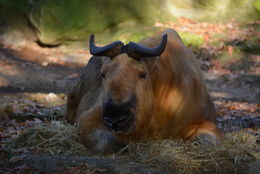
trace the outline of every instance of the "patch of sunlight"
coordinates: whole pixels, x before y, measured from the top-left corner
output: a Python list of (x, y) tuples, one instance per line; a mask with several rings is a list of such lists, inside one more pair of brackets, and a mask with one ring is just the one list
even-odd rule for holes
[(4, 33), (0, 35), (0, 40), (2, 40), (6, 43), (5, 44), (14, 46), (18, 49), (25, 46), (26, 44), (26, 40), (23, 32), (18, 30), (7, 30), (2, 32)]
[(1, 77), (0, 75), (0, 87), (7, 87), (9, 84), (10, 83), (9, 80), (4, 77)]
[(24, 93), (23, 96), (27, 99), (35, 101), (39, 103), (45, 104), (48, 107), (52, 107), (56, 106), (65, 105), (66, 103), (66, 95), (62, 93), (58, 94), (52, 93)]
[(254, 13), (254, 8), (258, 9), (257, 8), (257, 0), (254, 5), (256, 7), (253, 7), (253, 4), (254, 0), (238, 0), (234, 1), (230, 0), (213, 0), (209, 1), (203, 0), (205, 1), (183, 0), (166, 0), (165, 5), (165, 7), (170, 14), (175, 17), (183, 17), (200, 20), (205, 20), (209, 21), (210, 20), (221, 21), (227, 19), (237, 18), (241, 20)]
[(101, 33), (96, 34), (96, 38), (95, 39), (97, 44), (103, 45), (119, 40), (125, 43), (127, 43), (131, 41), (133, 42), (137, 42), (150, 36), (152, 36), (159, 31), (160, 31), (161, 28), (155, 27), (148, 27), (145, 25), (140, 24), (133, 20), (131, 21), (124, 22), (120, 24), (113, 28), (110, 28), (105, 31)]
[(16, 65), (10, 65), (6, 66), (0, 67), (0, 72), (3, 77), (14, 76), (22, 76), (24, 74), (21, 68)]
[(203, 44), (204, 40), (203, 36), (199, 34), (195, 34), (183, 32), (179, 32), (180, 37), (181, 37), (183, 42), (184, 42), (185, 45), (189, 46), (191, 45), (195, 47), (199, 47)]
[[(185, 7), (179, 7), (175, 5), (172, 1), (173, 0), (167, 0), (165, 4), (166, 9), (170, 12), (170, 14), (177, 17), (181, 17), (183, 16), (189, 18), (198, 19), (202, 17), (204, 15), (202, 11), (200, 10), (194, 9), (193, 10), (191, 6)], [(186, 5), (190, 3), (185, 3)]]
[(226, 98), (230, 98), (231, 96), (231, 95), (225, 92), (212, 92), (210, 93), (212, 97)]

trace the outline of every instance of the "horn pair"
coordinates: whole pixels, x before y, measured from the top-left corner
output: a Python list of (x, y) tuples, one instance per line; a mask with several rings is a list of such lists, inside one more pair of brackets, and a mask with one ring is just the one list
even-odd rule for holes
[(128, 43), (129, 44), (124, 45), (124, 43), (120, 41), (117, 41), (102, 47), (95, 46), (94, 35), (91, 35), (90, 38), (90, 53), (95, 56), (106, 56), (112, 58), (118, 55), (123, 53), (127, 53), (129, 57), (131, 57), (137, 60), (139, 60), (144, 57), (154, 57), (158, 56), (162, 54), (165, 48), (167, 41), (167, 34), (164, 34), (160, 43), (157, 47), (153, 48), (146, 48), (136, 43), (132, 42)]

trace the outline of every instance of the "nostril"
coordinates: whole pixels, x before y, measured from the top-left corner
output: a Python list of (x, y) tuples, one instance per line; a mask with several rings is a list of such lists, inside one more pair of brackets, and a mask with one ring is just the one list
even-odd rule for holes
[(107, 117), (103, 117), (104, 123), (110, 127), (112, 127), (112, 123), (110, 119)]
[(114, 125), (110, 122), (109, 122), (106, 124), (110, 127), (112, 127)]
[(129, 121), (130, 120), (130, 116), (129, 115), (125, 115), (121, 117), (120, 116), (118, 123), (119, 127), (120, 126), (126, 125)]
[(112, 119), (111, 122), (113, 124), (117, 124), (118, 123), (118, 119)]
[(107, 126), (112, 127), (113, 123), (109, 121), (104, 120), (104, 122)]
[(121, 117), (120, 116), (119, 121), (123, 121), (127, 119), (128, 117), (128, 115), (125, 115)]
[(110, 118), (108, 117), (104, 117), (102, 118), (106, 121), (110, 121)]

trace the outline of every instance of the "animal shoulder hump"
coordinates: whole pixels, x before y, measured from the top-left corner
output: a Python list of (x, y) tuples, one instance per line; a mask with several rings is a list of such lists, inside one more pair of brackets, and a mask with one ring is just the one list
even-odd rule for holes
[(81, 81), (86, 81), (84, 82), (89, 81), (87, 82), (92, 81), (99, 81), (100, 77), (100, 71), (103, 64), (103, 59), (102, 57), (94, 56), (92, 57), (91, 57), (86, 66), (84, 69), (84, 70), (81, 76)]
[(181, 37), (179, 35), (174, 29), (168, 28), (169, 29), (165, 29), (165, 32), (164, 30), (163, 34), (167, 34), (168, 38), (168, 40), (173, 40), (177, 41), (177, 40), (181, 41)]

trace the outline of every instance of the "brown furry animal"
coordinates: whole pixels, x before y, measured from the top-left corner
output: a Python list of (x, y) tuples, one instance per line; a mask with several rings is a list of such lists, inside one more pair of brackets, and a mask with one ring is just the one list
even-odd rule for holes
[(126, 45), (119, 41), (103, 47), (97, 47), (94, 43), (94, 36), (91, 37), (90, 46), (90, 51), (94, 55), (89, 62), (84, 71), (79, 82), (75, 87), (68, 97), (66, 120), (77, 124), (81, 141), (85, 145), (92, 151), (98, 153), (108, 153), (115, 152), (122, 148), (126, 143), (135, 142), (148, 138), (155, 138), (164, 139), (168, 138), (181, 139), (198, 139), (206, 144), (218, 145), (220, 141), (220, 133), (215, 124), (216, 115), (214, 107), (207, 90), (197, 61), (190, 50), (185, 47), (178, 34), (174, 30), (168, 29), (160, 35), (143, 40), (137, 44), (132, 42)]

